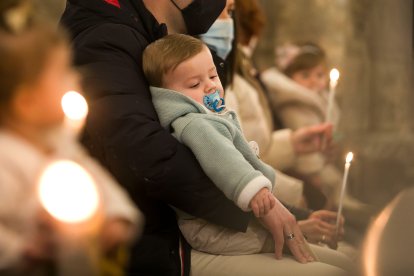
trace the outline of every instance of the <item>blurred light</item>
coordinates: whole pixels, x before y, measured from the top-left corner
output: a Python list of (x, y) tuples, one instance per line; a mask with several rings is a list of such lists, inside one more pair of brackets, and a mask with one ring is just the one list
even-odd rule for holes
[(68, 223), (76, 223), (83, 222), (91, 218), (97, 211), (99, 203), (99, 195), (94, 180), (87, 171), (75, 162), (67, 160), (62, 160), (53, 163), (47, 167), (40, 178), (39, 193), (40, 200), (45, 209), (54, 217), (60, 221)]
[(367, 276), (379, 276), (378, 270), (378, 266), (377, 262), (380, 239), (384, 229), (389, 219), (391, 211), (391, 207), (380, 214), (373, 224), (370, 228), (368, 233), (369, 233), (366, 237), (366, 241), (364, 247), (363, 257), (364, 265), (364, 269)]
[(349, 152), (346, 157), (346, 163), (350, 163), (353, 159), (353, 153), (351, 152)]
[(338, 70), (335, 68), (333, 68), (330, 72), (330, 80), (333, 82), (337, 82), (339, 78), (340, 74)]
[(88, 113), (88, 105), (84, 97), (79, 93), (75, 91), (69, 91), (62, 97), (61, 104), (64, 112), (67, 117), (72, 120), (79, 121), (84, 120), (86, 117)]

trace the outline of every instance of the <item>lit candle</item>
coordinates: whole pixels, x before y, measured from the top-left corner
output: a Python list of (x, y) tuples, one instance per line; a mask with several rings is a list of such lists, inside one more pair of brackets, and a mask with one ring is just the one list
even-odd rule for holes
[(349, 152), (346, 157), (345, 167), (344, 172), (341, 190), (339, 202), (337, 217), (336, 224), (336, 236), (338, 236), (340, 221), (342, 210), (343, 205), (343, 201), (345, 193), (348, 175), (349, 174), (349, 170), (353, 157), (353, 153), (351, 152)]
[(68, 160), (59, 160), (49, 165), (43, 172), (40, 178), (38, 192), (41, 203), (47, 212), (59, 221), (66, 223), (81, 223), (89, 220), (97, 213), (100, 201), (98, 190), (92, 177), (85, 169), (75, 162)]
[(99, 247), (96, 243), (99, 232), (102, 226), (103, 219), (102, 214), (102, 200), (96, 183), (91, 175), (81, 165), (69, 160), (57, 160), (46, 167), (39, 180), (38, 191), (39, 200), (44, 210), (51, 216), (58, 247), (55, 253), (56, 262), (62, 275), (98, 275)]
[(77, 136), (83, 128), (88, 111), (88, 105), (84, 97), (79, 93), (75, 91), (68, 91), (62, 98), (61, 102), (62, 108), (65, 114), (65, 125), (71, 133), (75, 136)]
[(338, 70), (335, 68), (333, 68), (330, 72), (329, 94), (328, 99), (328, 104), (326, 114), (326, 122), (331, 122), (332, 120), (332, 116), (334, 101), (336, 90), (336, 88), (338, 81), (340, 75)]

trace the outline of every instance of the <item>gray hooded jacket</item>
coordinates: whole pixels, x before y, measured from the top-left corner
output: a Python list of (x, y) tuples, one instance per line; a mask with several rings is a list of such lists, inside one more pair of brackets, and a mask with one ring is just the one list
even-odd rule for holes
[(249, 203), (253, 196), (261, 189), (265, 187), (272, 191), (275, 180), (275, 173), (272, 167), (262, 162), (251, 148), (243, 135), (235, 113), (231, 111), (218, 114), (209, 112), (206, 108), (192, 99), (176, 91), (151, 86), (152, 99), (162, 126), (172, 130), (174, 136), (182, 143), (188, 146), (194, 154), (205, 172), (225, 195), (232, 200), (243, 210), (249, 210)]

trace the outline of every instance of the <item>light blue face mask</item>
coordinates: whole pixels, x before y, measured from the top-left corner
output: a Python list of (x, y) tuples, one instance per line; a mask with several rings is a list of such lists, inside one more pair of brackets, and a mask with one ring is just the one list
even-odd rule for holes
[(234, 27), (233, 18), (227, 19), (217, 19), (207, 32), (207, 33), (200, 35), (201, 39), (210, 47), (215, 51), (220, 58), (226, 59), (232, 48), (232, 44), (234, 37)]
[(210, 110), (217, 112), (220, 112), (225, 109), (225, 103), (224, 98), (221, 98), (219, 92), (219, 90), (216, 90), (216, 91), (203, 97), (203, 102), (206, 107)]

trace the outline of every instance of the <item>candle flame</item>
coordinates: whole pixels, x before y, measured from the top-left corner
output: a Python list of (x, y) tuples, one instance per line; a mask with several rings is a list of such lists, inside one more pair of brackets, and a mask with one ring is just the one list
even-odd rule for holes
[(340, 74), (338, 70), (335, 68), (333, 68), (330, 72), (330, 80), (334, 82), (336, 82), (339, 78)]
[(88, 105), (84, 97), (79, 93), (75, 91), (68, 91), (62, 98), (61, 102), (62, 108), (65, 114), (69, 119), (77, 121), (80, 121), (86, 118), (88, 111)]
[(47, 212), (60, 221), (67, 223), (78, 223), (86, 221), (92, 218), (98, 209), (99, 203), (99, 194), (94, 180), (87, 171), (75, 162), (67, 160), (62, 160), (51, 163), (44, 171), (40, 179), (38, 193), (41, 203)]
[(352, 161), (353, 157), (353, 153), (351, 152), (349, 152), (346, 157), (346, 163), (350, 163)]

